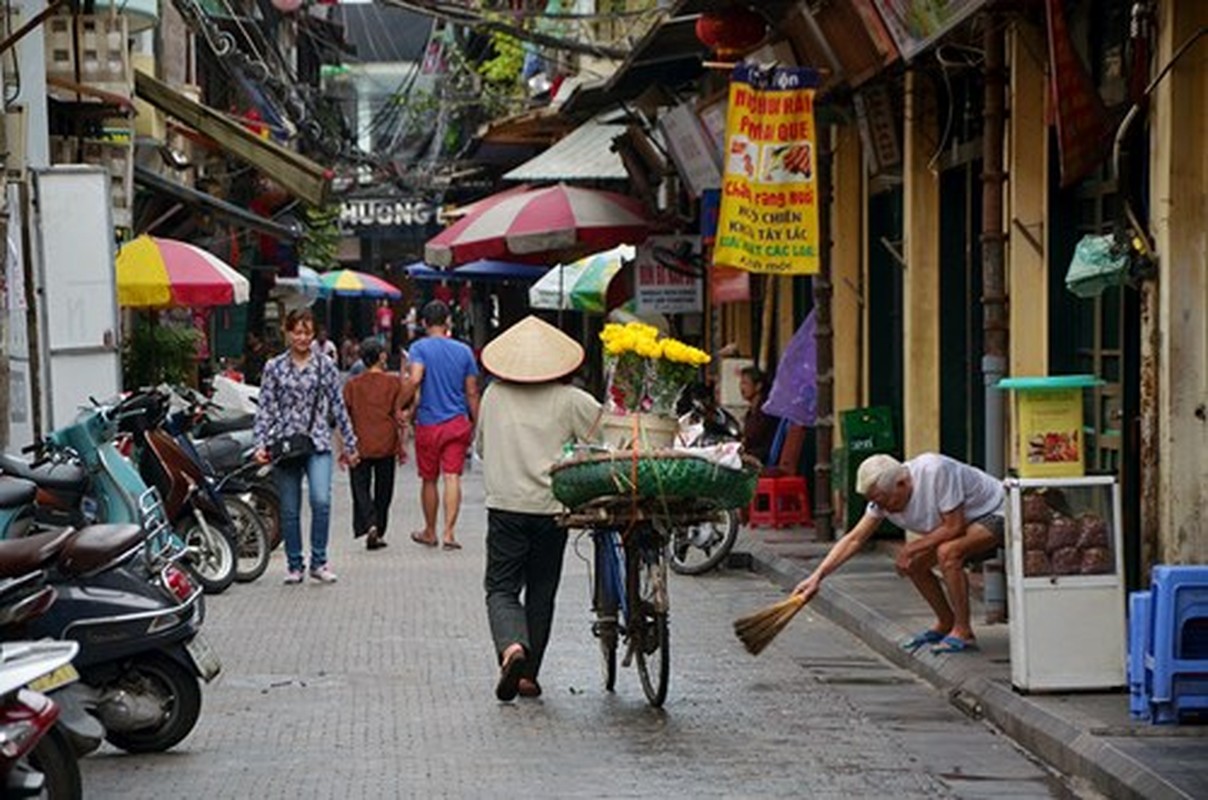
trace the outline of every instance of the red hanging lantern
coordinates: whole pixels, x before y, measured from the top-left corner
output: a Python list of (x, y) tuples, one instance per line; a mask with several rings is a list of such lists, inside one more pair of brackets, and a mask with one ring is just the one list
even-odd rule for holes
[(697, 38), (704, 44), (713, 49), (718, 58), (730, 60), (737, 59), (752, 49), (765, 38), (767, 25), (764, 17), (750, 8), (743, 6), (735, 6), (723, 10), (702, 13), (696, 22), (695, 31)]

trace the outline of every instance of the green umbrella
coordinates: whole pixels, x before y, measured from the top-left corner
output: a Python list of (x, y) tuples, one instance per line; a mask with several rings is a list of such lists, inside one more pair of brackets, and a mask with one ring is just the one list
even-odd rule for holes
[(635, 258), (635, 248), (627, 244), (588, 256), (574, 262), (553, 268), (530, 288), (530, 308), (569, 310), (602, 313), (606, 310), (606, 299), (609, 283), (626, 262)]

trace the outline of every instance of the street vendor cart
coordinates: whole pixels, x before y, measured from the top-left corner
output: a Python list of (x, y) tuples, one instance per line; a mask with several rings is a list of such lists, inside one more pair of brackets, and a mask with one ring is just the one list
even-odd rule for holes
[(560, 525), (589, 531), (593, 544), (593, 633), (600, 645), (606, 690), (614, 691), (619, 646), (625, 644), (621, 665), (636, 663), (643, 690), (651, 706), (660, 707), (667, 697), (670, 666), (668, 567), (669, 544), (674, 530), (713, 519), (720, 510), (744, 507), (753, 495), (759, 472), (759, 462), (743, 456), (739, 467), (724, 466), (698, 454), (667, 448), (644, 449), (636, 441), (633, 450), (585, 450), (555, 466), (552, 471), (554, 495), (571, 510), (560, 518)]

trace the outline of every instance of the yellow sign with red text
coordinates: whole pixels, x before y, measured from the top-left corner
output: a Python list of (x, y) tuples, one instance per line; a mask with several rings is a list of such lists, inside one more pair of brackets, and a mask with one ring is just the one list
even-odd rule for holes
[(730, 87), (726, 129), (721, 207), (715, 243), (714, 264), (767, 274), (813, 274), (819, 270), (814, 103), (816, 72), (799, 68), (762, 69), (748, 64), (735, 67)]

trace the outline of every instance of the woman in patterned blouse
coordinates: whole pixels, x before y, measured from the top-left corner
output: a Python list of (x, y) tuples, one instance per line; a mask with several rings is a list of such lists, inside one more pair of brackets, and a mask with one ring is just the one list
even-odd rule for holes
[(343, 401), (337, 364), (314, 347), (314, 322), (310, 310), (301, 309), (289, 312), (284, 326), (290, 349), (268, 361), (263, 373), (254, 428), (257, 462), (269, 463), (268, 443), (297, 434), (308, 434), (315, 448), (302, 462), (275, 465), (274, 474), (280, 498), (281, 527), (288, 561), (287, 584), (301, 584), (305, 565), (300, 523), (302, 476), (307, 479), (311, 512), (311, 544), (310, 576), (321, 583), (334, 583), (337, 578), (328, 565), (327, 546), (329, 537), (332, 470), (332, 428), (329, 420), (334, 417), (342, 435), (344, 457), (351, 466), (359, 461), (356, 436)]

